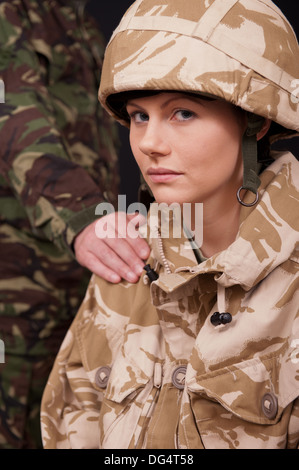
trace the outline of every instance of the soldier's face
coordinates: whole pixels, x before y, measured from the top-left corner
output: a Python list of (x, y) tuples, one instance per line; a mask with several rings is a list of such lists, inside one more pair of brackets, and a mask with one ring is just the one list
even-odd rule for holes
[(171, 92), (140, 98), (134, 98), (127, 103), (127, 110), (130, 117), (130, 141), (133, 154), (147, 183), (150, 187), (157, 202), (174, 203), (214, 203), (226, 201), (227, 205), (236, 202), (236, 190), (241, 186), (243, 169), (242, 156), (242, 137), (246, 127), (246, 119), (244, 114), (228, 103), (218, 100), (206, 100), (182, 93)]

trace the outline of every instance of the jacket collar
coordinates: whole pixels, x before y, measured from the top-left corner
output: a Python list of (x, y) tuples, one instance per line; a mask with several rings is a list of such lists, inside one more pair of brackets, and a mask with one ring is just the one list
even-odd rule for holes
[(151, 237), (153, 256), (165, 269), (159, 273), (159, 279), (154, 283), (168, 293), (172, 291), (200, 274), (213, 273), (215, 279), (223, 288), (239, 284), (244, 290), (249, 290), (263, 279), (278, 266), (291, 257), (299, 259), (299, 163), (290, 153), (281, 154), (275, 153), (276, 160), (261, 174), (260, 201), (254, 208), (242, 208), (240, 228), (235, 240), (227, 249), (198, 264), (186, 235), (182, 229), (180, 237), (174, 237), (170, 229), (169, 237)]

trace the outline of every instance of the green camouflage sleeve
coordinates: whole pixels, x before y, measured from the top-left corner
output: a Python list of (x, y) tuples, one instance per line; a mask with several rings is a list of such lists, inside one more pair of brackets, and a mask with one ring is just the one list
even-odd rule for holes
[[(0, 133), (2, 153), (1, 164), (1, 174), (25, 210), (35, 236), (53, 241), (60, 248), (70, 247), (75, 235), (84, 227), (95, 219), (95, 206), (103, 200), (106, 193), (112, 201), (118, 184), (117, 161), (115, 147), (115, 131), (109, 118), (98, 104), (96, 78), (99, 79), (100, 69), (99, 59), (104, 46), (98, 37), (93, 37), (84, 29), (79, 29), (71, 9), (64, 8), (58, 21), (64, 21), (65, 38), (58, 34), (54, 25), (46, 31), (43, 22), (47, 14), (45, 4), (40, 8), (37, 2), (31, 1), (32, 9), (25, 14), (21, 9), (21, 1), (0, 2), (0, 75), (5, 87), (5, 103), (0, 103)], [(98, 44), (97, 58), (92, 52)]]

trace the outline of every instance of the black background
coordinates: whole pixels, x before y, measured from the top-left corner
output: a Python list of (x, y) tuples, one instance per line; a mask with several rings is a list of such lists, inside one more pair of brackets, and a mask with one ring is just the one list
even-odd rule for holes
[[(121, 142), (121, 147), (119, 153), (119, 159), (121, 178), (120, 194), (125, 194), (127, 198), (127, 205), (137, 201), (137, 190), (139, 182), (139, 171), (131, 152), (128, 140), (128, 130), (119, 125), (119, 131)], [(90, 0), (87, 4), (87, 9), (97, 21), (107, 41), (108, 41), (113, 31), (117, 26), (121, 18), (127, 9), (133, 2), (132, 0)], [(299, 38), (299, 7), (298, 0), (275, 0), (274, 3), (279, 7), (289, 20)], [(290, 149), (296, 156), (299, 160), (299, 138), (295, 138), (290, 140), (288, 144), (283, 144), (285, 148)]]

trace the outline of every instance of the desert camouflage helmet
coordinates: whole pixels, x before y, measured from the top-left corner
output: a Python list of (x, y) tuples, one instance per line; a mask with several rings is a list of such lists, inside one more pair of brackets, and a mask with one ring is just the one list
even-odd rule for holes
[[(230, 102), (249, 112), (249, 117), (258, 115), (273, 121), (271, 140), (299, 134), (299, 51), (297, 39), (291, 26), (277, 6), (271, 0), (137, 0), (131, 5), (113, 34), (106, 50), (99, 94), (99, 99), (108, 112), (123, 124), (129, 125), (115, 98), (118, 93), (136, 90), (175, 90), (212, 95)], [(244, 141), (244, 186), (256, 193), (259, 182), (255, 166), (256, 154), (251, 149), (262, 120), (249, 118), (249, 124)]]

